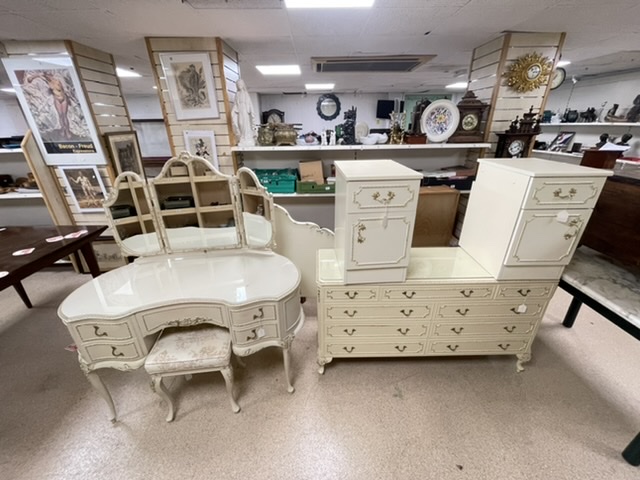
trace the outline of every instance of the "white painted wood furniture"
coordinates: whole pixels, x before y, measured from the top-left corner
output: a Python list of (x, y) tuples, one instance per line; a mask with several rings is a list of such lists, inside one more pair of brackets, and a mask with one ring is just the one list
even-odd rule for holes
[(223, 376), (233, 412), (238, 413), (241, 409), (234, 396), (233, 370), (231, 364), (231, 338), (228, 330), (220, 327), (205, 325), (199, 325), (194, 327), (185, 327), (174, 329), (165, 329), (149, 353), (144, 364), (145, 369), (151, 376), (153, 389), (167, 405), (168, 409), (166, 421), (171, 423), (175, 416), (175, 409), (172, 397), (163, 382), (164, 377), (184, 375), (189, 377), (193, 374), (219, 371)]
[(399, 282), (404, 281), (408, 264), (420, 188), (421, 174), (392, 160), (376, 160), (364, 162), (352, 162), (342, 161), (336, 162), (335, 247), (337, 259), (344, 283)]
[(116, 417), (116, 410), (110, 394), (97, 373), (100, 368), (113, 368), (125, 371), (141, 367), (160, 331), (166, 327), (191, 326), (206, 323), (224, 327), (230, 330), (233, 354), (244, 357), (270, 346), (282, 348), (287, 389), (293, 393), (289, 369), (289, 348), (295, 336), (303, 326), (304, 316), (300, 303), (299, 287), (301, 279), (300, 272), (291, 261), (270, 251), (229, 250), (222, 252), (193, 252), (140, 258), (130, 264), (103, 274), (78, 288), (65, 299), (58, 309), (58, 315), (69, 330), (77, 346), (80, 366), (94, 387), (108, 404), (113, 422)]

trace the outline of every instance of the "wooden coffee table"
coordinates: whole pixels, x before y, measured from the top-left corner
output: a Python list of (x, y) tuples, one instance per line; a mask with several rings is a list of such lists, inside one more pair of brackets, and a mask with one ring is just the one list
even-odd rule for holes
[[(7, 272), (0, 280), (0, 291), (8, 287), (13, 286), (27, 307), (31, 309), (32, 305), (21, 283), (23, 279), (69, 255), (81, 252), (93, 277), (100, 275), (100, 270), (91, 244), (108, 226), (63, 226), (45, 227), (9, 226), (0, 228), (0, 276)], [(64, 236), (83, 230), (87, 231), (76, 238), (64, 238), (58, 241), (47, 242), (48, 238)], [(26, 255), (14, 256), (13, 252), (34, 247), (33, 252)]]

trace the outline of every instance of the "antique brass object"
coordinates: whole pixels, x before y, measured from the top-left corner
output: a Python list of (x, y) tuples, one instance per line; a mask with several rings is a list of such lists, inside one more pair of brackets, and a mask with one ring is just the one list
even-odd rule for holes
[(545, 57), (535, 52), (524, 55), (520, 57), (512, 64), (504, 75), (507, 79), (507, 85), (517, 92), (522, 93), (528, 92), (538, 88), (547, 82), (552, 69), (553, 64), (548, 57)]

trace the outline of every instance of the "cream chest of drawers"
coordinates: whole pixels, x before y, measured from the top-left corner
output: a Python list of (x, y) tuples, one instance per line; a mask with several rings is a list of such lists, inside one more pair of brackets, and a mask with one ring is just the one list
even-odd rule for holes
[(335, 246), (337, 258), (344, 283), (398, 282), (404, 281), (408, 264), (421, 178), (422, 174), (391, 160), (374, 160), (370, 161), (336, 161)]
[(321, 374), (326, 364), (337, 358), (500, 354), (518, 356), (517, 368), (522, 371), (522, 363), (529, 360), (532, 343), (548, 302), (556, 288), (556, 281), (497, 281), (462, 249), (453, 247), (412, 249), (407, 278), (403, 283), (344, 285), (334, 250), (320, 250), (318, 254), (318, 361)]
[(460, 246), (497, 279), (559, 279), (563, 269), (570, 261), (588, 221), (610, 171), (532, 158), (516, 159), (481, 159), (477, 177), (472, 188), (459, 242)]

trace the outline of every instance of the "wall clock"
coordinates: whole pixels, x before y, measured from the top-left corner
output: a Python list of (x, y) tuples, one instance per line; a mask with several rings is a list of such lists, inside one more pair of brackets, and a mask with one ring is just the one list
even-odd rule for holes
[(559, 87), (565, 81), (566, 75), (566, 70), (558, 66), (553, 72), (551, 76), (550, 83), (550, 89), (553, 90)]
[(546, 83), (551, 73), (553, 64), (549, 59), (535, 52), (524, 55), (515, 60), (504, 74), (507, 79), (507, 85), (517, 92), (522, 93), (528, 92), (537, 89)]
[(456, 130), (448, 140), (449, 143), (480, 142), (484, 140), (484, 134), (481, 128), (484, 112), (489, 106), (478, 99), (470, 89), (465, 94), (461, 101), (458, 103), (457, 107), (460, 113), (460, 120)]
[(277, 109), (271, 109), (262, 113), (262, 124), (273, 124), (284, 123), (284, 112)]

